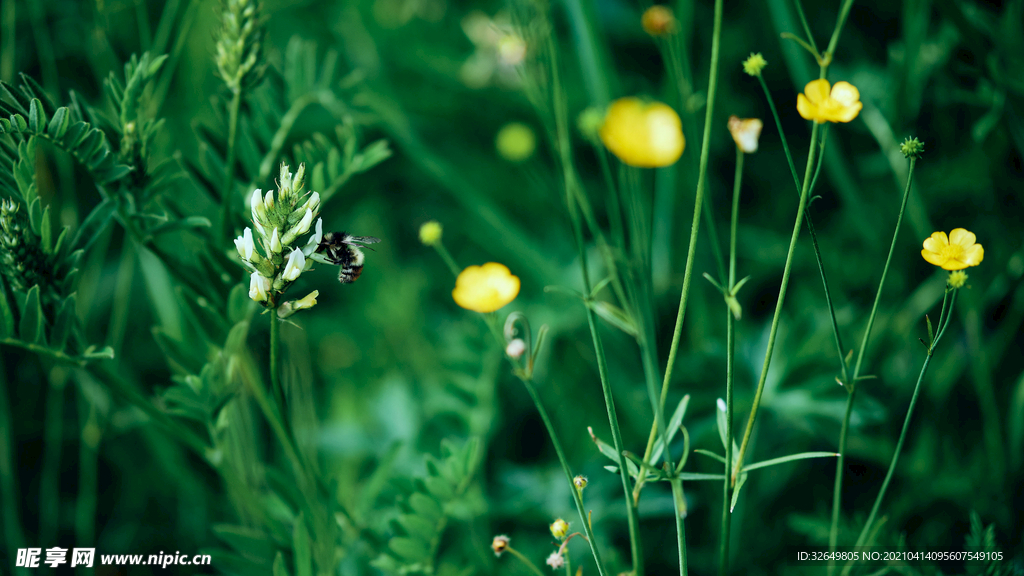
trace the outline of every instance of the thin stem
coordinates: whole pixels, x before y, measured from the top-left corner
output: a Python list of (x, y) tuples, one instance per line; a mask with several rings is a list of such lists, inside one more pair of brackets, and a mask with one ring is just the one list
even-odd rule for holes
[[(706, 182), (714, 104), (717, 91), (718, 64), (723, 4), (722, 0), (716, 0), (715, 5), (712, 47), (707, 105), (700, 160), (697, 187), (688, 248), (679, 305), (660, 395), (660, 404), (663, 408), (667, 399), (668, 390), (681, 337), (682, 327), (690, 288)], [(644, 460), (649, 462), (657, 432), (657, 421), (650, 432)], [(638, 498), (642, 482), (638, 482), (634, 492), (634, 499)]]
[(524, 564), (530, 568), (533, 572), (539, 576), (546, 576), (537, 566), (524, 555), (522, 553), (510, 546), (506, 546), (505, 550), (510, 553), (517, 558)]
[[(844, 358), (843, 347), (833, 303), (814, 226), (809, 210), (806, 210), (805, 216), (817, 264), (822, 281), (827, 305), (833, 330), (834, 339), (841, 368), (842, 381), (846, 382), (848, 378), (846, 364)], [(802, 190), (801, 182), (797, 173), (790, 149), (784, 133), (780, 119), (772, 97), (762, 76), (758, 74), (757, 78), (764, 92), (780, 135), (785, 155), (798, 193)]]
[(235, 171), (234, 167), (235, 161), (238, 120), (241, 102), (241, 91), (237, 90), (232, 93), (232, 98), (228, 106), (229, 118), (225, 171), (221, 191), (221, 203), (220, 220), (222, 237), (227, 238), (232, 234), (231, 223), (233, 206), (235, 198), (233, 191)]
[(562, 448), (546, 410), (541, 403), (535, 388), (530, 380), (520, 378), (531, 397), (546, 428), (566, 477), (568, 483), (582, 523), (596, 564), (599, 576), (605, 576), (606, 572), (602, 562), (599, 550), (596, 545), (596, 541), (581, 498), (580, 491), (576, 489), (571, 471), (569, 467)]
[(819, 53), (816, 44), (808, 22), (804, 13), (802, 5), (800, 0), (794, 0), (794, 4), (796, 8), (799, 18), (803, 27), (809, 43), (815, 53)]
[(280, 360), (279, 356), (280, 340), (280, 319), (278, 318), (276, 309), (271, 309), (269, 314), (270, 316), (269, 353), (269, 369), (270, 373), (271, 387), (281, 415), (283, 420), (287, 422), (286, 411), (286, 401), (282, 384), (280, 378)]
[(433, 246), (454, 276), (458, 277), (461, 270), (456, 262), (441, 241), (437, 241)]
[(97, 503), (97, 488), (98, 484), (97, 471), (98, 449), (102, 434), (96, 406), (82, 393), (79, 398), (87, 405), (87, 414), (80, 433), (79, 462), (79, 479), (78, 494), (75, 511), (75, 532), (76, 542), (84, 546), (90, 546), (94, 541), (94, 532)]
[(772, 323), (765, 357), (758, 385), (750, 415), (743, 439), (733, 471), (731, 482), (735, 486), (736, 477), (742, 466), (743, 461), (753, 428), (765, 384), (773, 353), (780, 318), (789, 281), (796, 245), (799, 235), (806, 205), (813, 162), (816, 149), (819, 130), (819, 124), (814, 121), (802, 190), (785, 265), (777, 303)]
[(912, 157), (910, 161), (909, 173), (896, 225), (888, 254), (879, 283), (874, 301), (862, 339), (856, 363), (854, 367), (852, 379), (846, 383), (850, 392), (841, 430), (833, 498), (833, 508), (829, 542), (830, 550), (834, 551), (838, 538), (838, 526), (839, 520), (843, 479), (842, 473), (844, 469), (847, 435), (852, 412), (853, 400), (865, 353), (870, 337), (886, 278), (894, 252), (903, 218), (910, 194), (916, 159)]
[[(949, 323), (955, 303), (958, 290), (953, 290), (945, 320), (925, 358), (919, 375), (896, 447), (887, 473), (868, 518), (857, 539), (855, 546), (859, 547), (863, 545), (873, 524), (892, 477), (904, 444), (919, 394), (922, 383), (933, 355), (934, 349)], [(842, 576), (848, 575), (853, 565), (851, 561), (843, 568)], [(947, 296), (949, 291), (947, 287)]]
[(841, 31), (844, 25), (853, 3), (853, 0), (845, 0), (840, 10), (835, 28), (826, 51), (825, 58), (830, 61), (838, 43)]
[[(723, 503), (720, 548), (720, 563), (719, 574), (723, 576), (728, 573), (728, 554), (731, 522), (730, 505), (730, 464), (732, 457), (732, 440), (735, 346), (735, 316), (727, 305), (726, 309), (727, 335), (726, 426), (726, 438), (723, 489)], [(744, 157), (743, 152), (738, 146), (734, 179), (730, 233), (728, 289), (731, 295), (735, 283), (738, 217)]]

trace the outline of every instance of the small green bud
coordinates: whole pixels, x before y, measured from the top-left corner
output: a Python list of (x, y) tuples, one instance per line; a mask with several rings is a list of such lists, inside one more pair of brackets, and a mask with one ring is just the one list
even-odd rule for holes
[(908, 137), (900, 146), (900, 152), (907, 158), (919, 158), (924, 151), (924, 144), (917, 139)]
[(744, 72), (751, 76), (760, 76), (763, 69), (767, 64), (767, 62), (760, 53), (752, 53), (743, 63)]

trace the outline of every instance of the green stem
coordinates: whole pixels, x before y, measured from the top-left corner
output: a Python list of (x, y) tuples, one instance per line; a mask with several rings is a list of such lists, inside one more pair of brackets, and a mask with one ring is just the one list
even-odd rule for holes
[(832, 517), (829, 542), (830, 550), (834, 551), (837, 544), (842, 488), (847, 436), (853, 403), (853, 399), (860, 373), (864, 356), (870, 337), (888, 271), (890, 267), (903, 218), (910, 194), (916, 159), (911, 157), (908, 178), (890, 248), (879, 283), (874, 301), (863, 336), (853, 372), (853, 378), (846, 383), (850, 392), (841, 430), (835, 481), (834, 485)]
[(286, 413), (287, 413), (285, 394), (283, 388), (280, 378), (280, 326), (281, 322), (277, 315), (276, 309), (271, 309), (269, 313), (270, 317), (269, 352), (269, 366), (271, 386), (275, 399), (278, 405), (278, 409), (283, 421), (287, 421)]
[(838, 42), (842, 28), (853, 4), (853, 0), (845, 0), (839, 12), (835, 28), (824, 57), (830, 61)]
[(588, 540), (597, 568), (599, 576), (605, 576), (606, 572), (601, 559), (600, 553), (596, 545), (596, 541), (582, 501), (580, 491), (576, 489), (571, 471), (569, 467), (562, 448), (546, 410), (541, 403), (535, 388), (530, 380), (519, 378), (529, 393), (544, 424), (554, 447), (569, 486)]
[(459, 276), (461, 270), (456, 262), (440, 240), (432, 245), (455, 277)]
[[(718, 64), (723, 4), (722, 0), (716, 0), (715, 5), (712, 47), (707, 105), (700, 160), (697, 187), (684, 275), (679, 304), (659, 401), (662, 409), (666, 403), (668, 390), (679, 345), (691, 281), (705, 190), (714, 104), (717, 91)], [(658, 430), (656, 421), (652, 428), (645, 451), (644, 462), (649, 461)], [(642, 482), (638, 482), (634, 492), (634, 499), (638, 499)]]
[[(735, 345), (735, 317), (730, 309), (726, 307), (727, 334), (726, 427), (726, 438), (723, 489), (723, 502), (720, 549), (720, 562), (719, 575), (724, 576), (728, 573), (728, 554), (731, 522), (730, 507), (730, 464), (732, 457), (732, 436), (734, 377)], [(731, 216), (730, 236), (728, 289), (731, 295), (735, 282), (738, 217), (744, 157), (743, 151), (737, 147), (737, 153)]]
[(221, 236), (226, 239), (232, 235), (232, 214), (235, 197), (233, 190), (235, 172), (234, 167), (235, 161), (238, 120), (241, 102), (241, 90), (233, 91), (231, 100), (228, 107), (229, 117), (225, 170), (221, 192), (221, 209), (220, 214)]
[(789, 281), (796, 245), (799, 235), (806, 205), (814, 157), (817, 146), (819, 124), (814, 121), (805, 174), (796, 219), (794, 225), (785, 265), (777, 303), (771, 326), (767, 349), (752, 408), (744, 436), (732, 474), (731, 483), (735, 485), (736, 476), (741, 468), (745, 454), (750, 438), (764, 388), (773, 353), (780, 318)]
[(802, 5), (800, 0), (794, 0), (794, 4), (796, 8), (797, 12), (808, 41), (815, 54), (818, 54), (818, 50), (812, 33), (808, 22), (804, 13)]
[(510, 546), (506, 546), (505, 550), (520, 560), (524, 564), (530, 568), (533, 572), (539, 576), (546, 576), (538, 567), (523, 554), (517, 550)]
[[(837, 348), (837, 352), (841, 367), (842, 381), (846, 383), (848, 378), (846, 365), (844, 358), (843, 347), (833, 303), (814, 226), (809, 210), (806, 210), (805, 216), (817, 264), (822, 281), (827, 305), (832, 325), (834, 338)], [(790, 149), (784, 133), (780, 119), (772, 97), (762, 76), (758, 74), (757, 78), (764, 92), (780, 135), (783, 148), (798, 194), (802, 189), (801, 182), (797, 173)]]
[(45, 6), (43, 2), (28, 2), (30, 20), (34, 35), (37, 53), (45, 86), (54, 96), (59, 93), (59, 77), (53, 45), (46, 23)]
[(78, 494), (75, 511), (75, 530), (76, 544), (83, 546), (91, 546), (94, 542), (94, 532), (97, 503), (97, 491), (98, 481), (97, 474), (98, 448), (102, 433), (99, 422), (99, 418), (95, 405), (88, 400), (82, 393), (79, 398), (87, 405), (87, 414), (80, 435), (79, 460), (79, 479)]
[[(945, 316), (944, 323), (935, 338), (924, 361), (920, 372), (894, 453), (884, 481), (873, 505), (868, 518), (858, 537), (855, 546), (859, 547), (863, 545), (873, 524), (892, 477), (902, 449), (919, 395), (921, 386), (929, 365), (933, 356), (934, 348), (944, 333), (949, 323), (956, 300), (958, 290), (952, 290), (952, 296), (949, 300), (949, 308)], [(849, 562), (843, 569), (842, 576), (848, 576), (854, 564)], [(947, 287), (947, 296), (950, 291)], [(945, 297), (943, 307), (945, 309)]]

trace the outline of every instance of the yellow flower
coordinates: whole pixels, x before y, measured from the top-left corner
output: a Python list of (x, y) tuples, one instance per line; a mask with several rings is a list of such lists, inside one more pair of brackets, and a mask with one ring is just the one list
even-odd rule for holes
[(501, 128), (496, 137), (496, 148), (500, 155), (505, 159), (511, 162), (521, 162), (529, 158), (533, 153), (536, 147), (536, 137), (532, 129), (526, 125), (518, 122), (512, 122)]
[(513, 301), (516, 297), (520, 288), (520, 279), (510, 273), (509, 269), (501, 264), (492, 262), (479, 266), (469, 266), (460, 273), (456, 280), (456, 286), (452, 293), (453, 298), (459, 306), (469, 310), (484, 313), (496, 311)]
[(963, 287), (966, 282), (968, 275), (961, 270), (951, 272), (948, 278), (947, 284), (951, 287), (957, 289)]
[(419, 232), (419, 238), (422, 244), (429, 246), (436, 244), (441, 240), (443, 232), (443, 228), (441, 224), (435, 220), (431, 220), (421, 225)]
[(642, 16), (641, 23), (645, 32), (652, 36), (661, 36), (674, 33), (676, 22), (674, 15), (671, 9), (663, 5), (653, 5), (644, 12)]
[(599, 134), (604, 145), (623, 162), (628, 165), (647, 168), (669, 166), (677, 161), (685, 148), (685, 141), (681, 128), (681, 122), (678, 115), (671, 107), (659, 102), (645, 102), (635, 97), (627, 97), (614, 101), (609, 108)]
[(552, 534), (556, 539), (561, 540), (565, 537), (568, 531), (569, 527), (568, 523), (560, 518), (554, 521), (550, 526), (550, 530)]
[(804, 94), (798, 94), (797, 108), (799, 113), (804, 119), (813, 120), (819, 123), (830, 122), (849, 122), (856, 118), (863, 105), (859, 100), (859, 91), (852, 85), (847, 82), (838, 82), (832, 87), (827, 80), (819, 79), (811, 82), (806, 85)]
[(976, 235), (962, 228), (958, 228), (951, 231), (948, 237), (943, 231), (935, 232), (923, 242), (922, 257), (928, 262), (949, 271), (961, 270), (970, 266), (977, 266), (983, 261), (984, 251), (982, 245), (976, 243)]
[(734, 115), (729, 118), (728, 124), (728, 128), (735, 142), (740, 150), (745, 153), (752, 153), (757, 151), (758, 145), (758, 140), (763, 127), (762, 120), (755, 118), (745, 119), (741, 119)]

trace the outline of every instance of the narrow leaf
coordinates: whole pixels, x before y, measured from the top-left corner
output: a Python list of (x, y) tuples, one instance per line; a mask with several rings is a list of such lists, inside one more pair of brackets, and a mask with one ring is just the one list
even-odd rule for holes
[(690, 397), (687, 393), (679, 402), (670, 420), (666, 429), (667, 439), (666, 443), (663, 438), (659, 438), (652, 451), (650, 463), (655, 465), (657, 464), (667, 444), (671, 444), (681, 425), (689, 402)]
[(591, 300), (586, 302), (587, 306), (591, 308), (597, 315), (613, 326), (633, 337), (638, 335), (637, 327), (630, 315), (620, 308), (606, 301), (595, 301)]
[(282, 554), (279, 550), (274, 560), (272, 576), (290, 576), (290, 575), (286, 567), (284, 559)]
[(35, 133), (39, 133), (46, 122), (46, 117), (40, 101), (35, 98), (31, 100), (28, 118), (28, 127), (31, 132)]
[(19, 338), (24, 341), (45, 344), (44, 316), (41, 307), (39, 286), (35, 285), (27, 293), (22, 314), (19, 330)]
[(6, 283), (0, 280), (0, 337), (15, 337), (15, 325), (14, 314), (7, 296)]
[(295, 560), (295, 572), (296, 576), (312, 576), (312, 556), (310, 544), (310, 536), (304, 520), (304, 515), (300, 513), (295, 520), (293, 531), (293, 549)]
[(55, 140), (59, 140), (63, 137), (67, 130), (69, 122), (69, 117), (68, 110), (65, 106), (57, 109), (47, 128), (46, 133)]
[(743, 468), (744, 473), (755, 469), (762, 468), (797, 460), (827, 457), (836, 457), (840, 454), (829, 452), (808, 452), (804, 453), (795, 454), (773, 459), (748, 465)]
[(726, 459), (722, 456), (710, 451), (701, 449), (695, 449), (694, 452), (698, 454), (704, 455), (712, 458), (724, 464), (726, 463)]
[(719, 433), (723, 448), (726, 449), (727, 445), (727, 417), (726, 415), (727, 407), (724, 401), (720, 397), (717, 401), (716, 420)]

